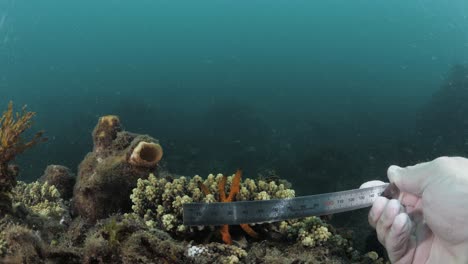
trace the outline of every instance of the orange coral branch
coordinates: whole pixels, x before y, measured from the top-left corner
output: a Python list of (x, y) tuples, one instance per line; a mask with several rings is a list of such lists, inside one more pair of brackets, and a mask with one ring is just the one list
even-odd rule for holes
[(240, 224), (240, 227), (250, 236), (254, 238), (258, 238), (259, 237), (258, 233), (253, 230), (248, 224)]
[(226, 184), (227, 178), (224, 174), (221, 180), (218, 185), (219, 198), (221, 202), (229, 202), (227, 201), (226, 200), (225, 186)]
[(211, 194), (211, 193), (207, 186), (201, 182), (198, 182), (198, 185), (201, 190), (204, 194), (205, 196)]
[(230, 192), (228, 198), (226, 199), (228, 202), (232, 202), (240, 190), (240, 185), (242, 174), (242, 170), (240, 169), (239, 168), (236, 172), (235, 176), (234, 176), (232, 181), (231, 186)]
[(230, 236), (229, 229), (229, 225), (222, 225), (220, 229), (221, 237), (224, 243), (231, 245), (232, 243), (231, 234)]
[[(222, 177), (218, 184), (219, 198), (219, 202), (232, 202), (240, 190), (240, 186), (242, 174), (242, 170), (238, 169), (234, 177), (233, 177), (228, 197), (226, 197), (225, 186), (227, 181), (227, 177), (225, 176)], [(229, 225), (222, 225), (219, 230), (223, 242), (227, 244), (232, 244), (232, 240), (231, 236), (229, 232)], [(258, 238), (260, 236), (247, 224), (240, 224), (241, 228), (250, 236), (254, 238)], [(210, 190), (200, 181), (198, 184), (199, 187), (205, 195), (211, 194)]]

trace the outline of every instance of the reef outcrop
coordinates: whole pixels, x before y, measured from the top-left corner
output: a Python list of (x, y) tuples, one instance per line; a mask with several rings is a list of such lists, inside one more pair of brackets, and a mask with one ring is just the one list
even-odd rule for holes
[[(79, 167), (72, 200), (62, 199), (62, 193), (69, 196), (71, 183), (76, 179), (66, 167), (55, 165), (49, 166), (39, 181), (28, 183), (14, 180), (15, 186), (11, 185), (8, 194), (12, 205), (10, 214), (0, 215), (0, 263), (114, 263), (118, 264), (139, 263), (143, 264), (158, 263), (191, 263), (195, 264), (222, 263), (366, 263), (384, 264), (383, 260), (374, 251), (363, 255), (353, 247), (351, 238), (347, 233), (341, 232), (318, 217), (310, 217), (271, 223), (258, 223), (254, 225), (189, 227), (182, 224), (182, 205), (189, 202), (227, 202), (251, 200), (286, 199), (294, 197), (295, 193), (288, 182), (277, 177), (257, 179), (242, 179), (240, 169), (233, 175), (211, 174), (204, 178), (197, 176), (189, 178), (157, 170), (162, 154), (162, 149), (157, 140), (151, 137), (123, 131), (118, 116), (105, 116), (100, 119), (93, 132), (94, 148), (84, 159)], [(15, 176), (18, 172), (18, 167), (8, 164), (9, 176)], [(71, 209), (75, 217), (70, 219)]]
[(157, 140), (149, 136), (132, 133), (122, 130), (120, 119), (116, 116), (110, 115), (101, 117), (92, 133), (94, 146), (92, 152), (88, 153), (79, 166), (77, 180), (74, 188), (72, 204), (73, 215), (78, 215), (92, 222), (106, 217), (113, 213), (130, 211), (131, 207), (130, 195), (139, 178), (146, 179), (150, 173), (154, 173), (162, 156), (163, 151)]
[(45, 170), (43, 175), (39, 179), (40, 182), (45, 182), (56, 187), (60, 193), (61, 198), (68, 201), (72, 197), (73, 193), (73, 188), (75, 183), (76, 177), (71, 171), (70, 169), (64, 166), (60, 165), (48, 165)]

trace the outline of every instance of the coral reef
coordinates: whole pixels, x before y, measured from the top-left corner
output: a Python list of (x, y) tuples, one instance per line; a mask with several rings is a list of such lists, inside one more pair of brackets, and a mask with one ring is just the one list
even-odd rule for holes
[[(294, 249), (298, 256), (288, 254), (280, 260), (272, 263), (293, 263), (301, 259), (319, 263), (325, 259), (324, 263), (329, 263), (330, 258), (336, 258), (336, 263), (342, 263), (342, 258), (354, 259), (359, 264), (365, 257), (353, 248), (349, 237), (345, 237), (328, 224), (318, 217), (311, 217), (272, 223), (257, 224), (252, 226), (245, 225), (230, 231), (227, 225), (222, 226), (217, 229), (213, 227), (187, 227), (182, 224), (182, 204), (192, 202), (213, 202), (218, 201), (227, 202), (237, 200), (262, 200), (278, 198), (284, 199), (294, 197), (294, 190), (284, 187), (290, 185), (277, 179), (271, 181), (247, 179), (241, 181), (241, 172), (239, 171), (234, 175), (227, 177), (221, 174), (216, 175), (210, 174), (205, 180), (197, 175), (190, 179), (183, 176), (174, 178), (170, 177), (158, 178), (154, 175), (150, 175), (147, 179), (139, 179), (131, 197), (133, 204), (134, 213), (126, 215), (127, 219), (142, 218), (147, 226), (153, 230), (163, 229), (176, 237), (184, 239), (190, 239), (202, 244), (189, 244), (186, 255), (197, 263), (210, 263), (214, 262), (235, 263), (263, 263), (265, 256), (254, 252), (254, 245), (259, 245), (255, 240), (248, 243), (240, 230), (244, 230), (249, 236), (280, 245)], [(218, 236), (218, 241), (223, 241), (225, 245), (215, 242), (208, 243), (212, 238), (213, 234)], [(237, 240), (231, 241), (232, 234)], [(304, 248), (309, 248), (305, 251), (314, 253), (304, 253)], [(226, 189), (231, 190), (227, 196)], [(375, 263), (372, 261), (363, 263)]]
[[(227, 175), (222, 177), (218, 184), (219, 202), (232, 202), (239, 192), (240, 190), (240, 186), (242, 171), (238, 169), (232, 180), (229, 194), (227, 197), (225, 191), (225, 187), (227, 179)], [(232, 240), (229, 231), (229, 225), (222, 225), (220, 228), (220, 232), (222, 240), (227, 244), (232, 244)], [(240, 224), (240, 227), (250, 236), (254, 238), (258, 238), (258, 234), (247, 224)], [(205, 195), (205, 196), (212, 195), (211, 191), (204, 184), (200, 182), (199, 186)]]
[(230, 264), (239, 263), (241, 259), (245, 259), (247, 252), (243, 249), (236, 246), (228, 245), (217, 243), (211, 243), (204, 245), (189, 245), (186, 252), (186, 255), (197, 263), (215, 263)]
[(55, 186), (60, 193), (61, 198), (68, 200), (72, 197), (73, 193), (73, 187), (75, 183), (75, 176), (70, 169), (64, 166), (60, 165), (50, 165), (46, 167), (43, 175), (39, 179), (40, 182), (48, 182), (48, 184)]
[[(203, 264), (212, 263), (384, 263), (375, 252), (362, 254), (353, 248), (351, 240), (324, 221), (317, 217), (251, 225), (212, 227), (187, 227), (182, 224), (182, 205), (189, 202), (228, 202), (249, 200), (286, 199), (296, 196), (290, 184), (271, 172), (263, 179), (242, 179), (240, 169), (232, 176), (210, 174), (205, 180), (198, 175), (191, 178), (175, 176), (166, 171), (155, 174), (163, 151), (157, 140), (150, 137), (122, 131), (119, 119), (115, 116), (106, 116), (101, 118), (93, 132), (94, 147), (80, 165), (72, 199), (73, 209), (69, 205), (70, 187), (75, 179), (66, 167), (54, 165), (48, 167), (39, 181), (28, 183), (15, 180), (8, 191), (11, 213), (0, 216), (0, 263), (114, 263), (118, 264), (183, 263)], [(8, 164), (10, 176), (17, 175), (18, 167)], [(70, 218), (70, 210), (75, 212), (74, 219)]]
[(128, 219), (117, 216), (113, 216), (109, 218), (98, 222), (94, 228), (90, 230), (84, 243), (83, 248), (83, 263), (182, 263), (187, 263), (183, 245), (177, 243), (166, 233), (157, 230), (149, 231), (147, 227), (142, 222), (137, 219)]
[(100, 118), (92, 134), (94, 143), (93, 151), (87, 154), (85, 158), (79, 166), (77, 180), (74, 187), (73, 206), (73, 213), (93, 222), (106, 217), (117, 212), (125, 212), (131, 210), (131, 202), (129, 198), (132, 190), (136, 185), (137, 179), (142, 178), (147, 178), (150, 172), (154, 172), (162, 156), (162, 149), (157, 140), (147, 135), (139, 135), (122, 130), (119, 118), (116, 116), (105, 116)]
[(316, 217), (308, 217), (299, 221), (295, 220), (285, 221), (281, 222), (280, 227), (280, 231), (286, 234), (290, 238), (292, 238), (298, 241), (304, 246), (309, 247), (313, 247), (318, 244), (322, 244), (328, 240), (333, 234), (328, 230), (327, 226), (320, 218)]
[(38, 233), (24, 226), (12, 224), (4, 228), (1, 234), (4, 246), (2, 250), (4, 254), (0, 260), (4, 263), (41, 263), (43, 258), (45, 254), (45, 245)]
[(322, 247), (304, 248), (304, 246), (299, 243), (292, 244), (272, 242), (273, 241), (265, 241), (260, 243), (253, 243), (251, 247), (249, 248), (247, 256), (241, 260), (241, 263), (258, 263), (281, 264), (287, 263), (290, 264), (296, 263), (339, 264), (347, 263), (358, 264), (390, 264), (373, 252), (370, 257), (368, 254), (361, 254), (355, 250), (352, 255), (342, 250), (329, 247)]
[(21, 226), (25, 228), (33, 230), (41, 239), (44, 243), (48, 243), (56, 239), (66, 230), (66, 223), (70, 220), (68, 204), (59, 196), (59, 192), (54, 186), (47, 183), (34, 182), (28, 184), (21, 181), (18, 181), (16, 186), (11, 190), (12, 212), (0, 219), (0, 232), (4, 231), (12, 226)]
[(68, 212), (68, 208), (61, 197), (57, 188), (53, 185), (48, 184), (48, 182), (42, 183), (37, 181), (29, 184), (19, 181), (12, 191), (13, 203), (16, 206), (24, 206), (30, 210), (33, 213), (46, 218), (53, 218), (60, 221)]
[[(198, 175), (190, 179), (185, 177), (173, 178), (158, 178), (154, 175), (150, 175), (147, 179), (139, 179), (131, 197), (133, 204), (132, 208), (135, 214), (144, 218), (148, 226), (155, 228), (160, 228), (171, 233), (181, 236), (192, 236), (197, 233), (198, 228), (184, 226), (182, 223), (182, 207), (184, 203), (197, 202), (213, 202), (218, 201), (227, 202), (235, 200), (263, 200), (277, 198), (289, 198), (294, 197), (295, 193), (293, 189), (286, 189), (285, 184), (274, 181), (267, 182), (262, 180), (245, 179), (241, 182), (241, 172), (239, 171), (234, 175), (227, 177), (221, 174), (215, 175), (211, 174), (204, 180)], [(230, 244), (231, 240), (228, 226), (222, 226), (220, 229), (220, 234), (223, 241)], [(253, 237), (258, 237), (257, 232), (247, 225), (242, 225), (241, 228), (248, 234)], [(228, 196), (224, 193), (227, 187), (231, 190)], [(265, 225), (257, 225), (259, 229), (263, 229)]]
[[(48, 242), (41, 237), (42, 235), (23, 225), (7, 225), (0, 234), (0, 263), (113, 263), (120, 264), (139, 263), (143, 264), (158, 263), (191, 263), (196, 264), (219, 263), (329, 263), (371, 263), (380, 264), (385, 262), (374, 252), (361, 254), (349, 247), (335, 247), (332, 241), (324, 242), (323, 246), (305, 247), (302, 243), (265, 240), (242, 245), (228, 245), (216, 242), (197, 244), (181, 240), (175, 240), (167, 233), (161, 230), (149, 227), (139, 218), (131, 218), (115, 215), (106, 219), (100, 220), (93, 226), (82, 226), (83, 220), (79, 219), (58, 237)], [(72, 241), (73, 235), (78, 230), (85, 239)]]
[(35, 134), (35, 136), (29, 141), (23, 141), (21, 135), (32, 126), (32, 119), (36, 113), (32, 112), (26, 111), (26, 107), (23, 107), (21, 112), (14, 114), (12, 101), (10, 102), (7, 109), (0, 118), (0, 215), (11, 212), (11, 202), (9, 193), (16, 183), (16, 178), (18, 174), (18, 167), (8, 164), (15, 159), (15, 157), (39, 142), (46, 140), (43, 136), (43, 132), (41, 131)]

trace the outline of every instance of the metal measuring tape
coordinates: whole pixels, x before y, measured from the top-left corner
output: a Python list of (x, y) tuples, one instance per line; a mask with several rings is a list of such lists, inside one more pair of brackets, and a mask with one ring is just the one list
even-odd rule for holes
[(301, 196), (287, 199), (279, 199), (248, 201), (240, 201), (225, 203), (218, 202), (214, 203), (188, 203), (183, 205), (183, 224), (189, 226), (222, 225), (233, 225), (282, 221), (289, 219), (301, 218), (311, 216), (327, 215), (369, 207), (380, 195), (390, 198), (396, 198), (399, 192), (395, 184), (386, 184), (367, 188), (305, 196)]

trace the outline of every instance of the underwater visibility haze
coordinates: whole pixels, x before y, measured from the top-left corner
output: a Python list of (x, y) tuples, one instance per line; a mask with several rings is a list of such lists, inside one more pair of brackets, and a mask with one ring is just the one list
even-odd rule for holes
[(385, 263), (386, 257), (367, 221), (367, 209), (325, 218), (312, 218), (271, 224), (211, 227), (200, 230), (184, 226), (181, 221), (183, 203), (283, 198), (357, 188), (363, 182), (376, 179), (386, 181), (386, 169), (393, 164), (405, 166), (447, 155), (468, 156), (468, 42), (468, 2), (463, 0), (365, 1), (162, 1), (52, 1), (0, 0), (0, 108), (5, 112), (0, 122), (0, 213), (0, 256), (8, 263), (243, 263), (294, 263), (302, 261), (314, 263)]

